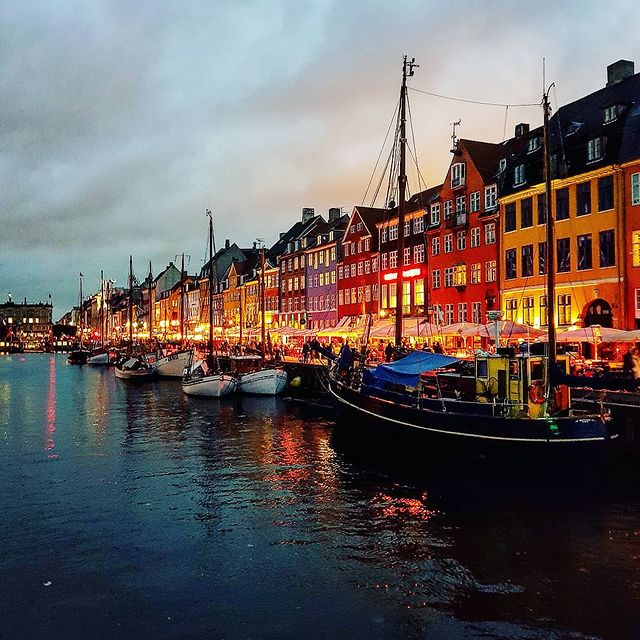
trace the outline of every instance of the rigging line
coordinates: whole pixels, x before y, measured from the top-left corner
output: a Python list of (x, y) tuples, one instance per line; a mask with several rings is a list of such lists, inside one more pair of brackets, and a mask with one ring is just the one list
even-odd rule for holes
[(506, 132), (508, 116), (508, 113), (509, 105), (505, 106), (505, 115), (504, 119), (503, 132), (502, 141), (504, 142), (506, 138)]
[[(395, 116), (397, 112), (396, 127), (394, 134), (394, 143), (391, 148), (386, 162), (384, 171), (382, 172), (374, 195), (372, 199), (371, 206), (374, 206), (388, 170), (391, 176), (393, 169), (393, 160), (399, 127), (400, 126), (399, 119), (400, 114), (398, 109), (396, 109)], [(387, 196), (389, 195), (387, 187)]]
[(411, 87), (407, 87), (411, 90), (420, 93), (443, 99), (460, 102), (485, 106), (506, 107), (531, 107), (540, 106), (541, 102), (533, 103), (527, 103), (513, 104), (501, 103), (487, 102), (476, 100), (466, 99), (448, 96)]
[(377, 159), (364, 195), (362, 201), (362, 206), (366, 200), (367, 195), (372, 182), (385, 146), (393, 123), (396, 118), (396, 113), (399, 107), (399, 101), (398, 99), (393, 113), (382, 145)]
[[(422, 192), (421, 188), (421, 180), (425, 190), (427, 189), (427, 185), (423, 178), (418, 165), (417, 156), (417, 149), (413, 124), (411, 108), (409, 99), (407, 101), (408, 111), (411, 134), (412, 138), (413, 148), (413, 154), (410, 149), (412, 148), (408, 147), (410, 154), (414, 160), (418, 182), (418, 193)], [(419, 204), (422, 205), (421, 198)]]
[(371, 201), (369, 206), (374, 207), (380, 191), (383, 182), (391, 161), (392, 153), (393, 155), (393, 150), (391, 150), (388, 156), (386, 161), (385, 166), (382, 172), (374, 193), (373, 193)]

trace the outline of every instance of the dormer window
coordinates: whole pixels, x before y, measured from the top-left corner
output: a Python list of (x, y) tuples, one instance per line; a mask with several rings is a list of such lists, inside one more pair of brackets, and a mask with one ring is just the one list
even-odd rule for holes
[(603, 140), (600, 136), (592, 139), (588, 141), (587, 150), (587, 158), (588, 162), (594, 162), (602, 158), (603, 144)]
[(504, 158), (499, 161), (499, 168), (498, 173), (501, 173), (505, 171), (506, 169), (507, 162), (506, 158)]
[(604, 108), (604, 124), (612, 122), (616, 120), (618, 115), (618, 105), (612, 105)]
[(521, 185), (525, 183), (525, 165), (521, 164), (514, 168), (514, 186)]
[(541, 141), (539, 137), (535, 137), (528, 140), (528, 153), (531, 153), (537, 150), (541, 147)]
[(454, 189), (465, 185), (466, 171), (466, 167), (465, 163), (457, 163), (452, 165), (451, 174), (451, 187)]
[(578, 131), (582, 126), (583, 123), (581, 122), (572, 121), (568, 126), (565, 135), (568, 136), (572, 135)]

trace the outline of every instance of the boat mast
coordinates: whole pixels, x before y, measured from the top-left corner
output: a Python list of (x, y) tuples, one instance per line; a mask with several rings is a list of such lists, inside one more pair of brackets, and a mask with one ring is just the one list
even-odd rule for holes
[(99, 313), (100, 321), (100, 346), (101, 350), (104, 349), (104, 273), (101, 269), (100, 276), (100, 280), (101, 286), (100, 290), (101, 294), (100, 297), (100, 315)]
[(240, 346), (242, 345), (243, 331), (243, 324), (244, 320), (243, 315), (243, 293), (244, 289), (239, 285), (240, 280), (240, 276), (236, 276), (237, 280), (236, 281), (236, 287), (239, 291), (239, 342)]
[(543, 108), (544, 135), (544, 168), (545, 190), (546, 232), (546, 254), (545, 258), (547, 274), (548, 355), (547, 364), (547, 376), (546, 387), (547, 407), (548, 411), (553, 411), (551, 388), (551, 376), (556, 360), (556, 337), (555, 314), (555, 265), (554, 230), (553, 226), (554, 220), (552, 201), (550, 158), (550, 144), (549, 119), (550, 107), (548, 97), (548, 89), (543, 94), (542, 104)]
[(403, 279), (404, 257), (405, 198), (407, 182), (406, 167), (406, 105), (407, 93), (406, 78), (414, 75), (414, 67), (418, 66), (413, 58), (409, 61), (405, 54), (403, 62), (403, 69), (400, 99), (400, 131), (399, 135), (400, 153), (398, 184), (398, 224), (396, 298), (395, 337), (395, 346), (400, 346), (402, 341), (403, 319)]
[(206, 214), (209, 218), (209, 246), (210, 264), (208, 290), (209, 288), (209, 351), (212, 356), (213, 354), (213, 272), (214, 268), (213, 255), (213, 228), (212, 215), (211, 211), (207, 209)]
[(129, 349), (131, 354), (133, 348), (133, 321), (132, 323), (133, 315), (133, 276), (132, 257), (130, 254), (129, 275), (129, 307), (128, 311), (129, 319)]
[(265, 254), (264, 245), (261, 248), (261, 267), (260, 290), (261, 327), (261, 346), (262, 358), (264, 362), (266, 351), (266, 347), (265, 338), (266, 340), (265, 331)]
[(183, 348), (185, 340), (184, 335), (184, 253), (183, 251), (181, 262), (180, 285), (180, 338), (181, 348)]
[(79, 278), (79, 313), (80, 335), (80, 349), (82, 349), (83, 343), (84, 320), (83, 313), (83, 275), (80, 271)]
[(153, 337), (153, 321), (154, 303), (152, 300), (152, 268), (151, 261), (149, 261), (149, 269), (148, 280), (149, 284), (148, 287), (149, 309), (149, 339), (151, 340)]

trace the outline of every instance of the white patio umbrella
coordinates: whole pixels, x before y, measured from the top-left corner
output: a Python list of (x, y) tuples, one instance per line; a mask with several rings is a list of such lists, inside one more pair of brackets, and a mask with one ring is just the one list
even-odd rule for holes
[[(545, 334), (543, 330), (523, 324), (516, 323), (510, 320), (500, 320), (498, 323), (498, 336), (504, 338), (534, 338), (539, 337)], [(496, 334), (495, 322), (490, 322), (462, 331), (460, 335), (464, 337), (480, 337), (494, 339)]]

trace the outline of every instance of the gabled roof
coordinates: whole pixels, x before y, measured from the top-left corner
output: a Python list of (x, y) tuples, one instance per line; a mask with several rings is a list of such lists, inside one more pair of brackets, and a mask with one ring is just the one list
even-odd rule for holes
[(493, 143), (464, 139), (459, 140), (460, 147), (466, 151), (483, 180), (484, 184), (489, 184), (495, 181), (496, 172), (500, 161), (509, 151), (510, 144)]
[[(416, 211), (422, 209), (426, 209), (433, 201), (437, 200), (440, 192), (443, 185), (441, 184), (426, 189), (426, 190), (416, 193), (407, 200), (406, 207), (406, 211), (407, 213)], [(396, 216), (397, 214), (397, 208), (394, 209)]]

